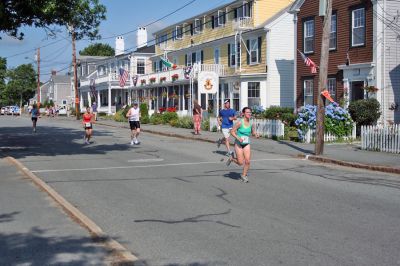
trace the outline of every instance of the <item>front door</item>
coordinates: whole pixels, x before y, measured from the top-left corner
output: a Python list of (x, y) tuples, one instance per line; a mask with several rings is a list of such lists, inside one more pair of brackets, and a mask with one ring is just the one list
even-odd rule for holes
[(357, 100), (364, 99), (364, 82), (362, 81), (356, 81), (351, 83), (351, 101), (355, 101)]

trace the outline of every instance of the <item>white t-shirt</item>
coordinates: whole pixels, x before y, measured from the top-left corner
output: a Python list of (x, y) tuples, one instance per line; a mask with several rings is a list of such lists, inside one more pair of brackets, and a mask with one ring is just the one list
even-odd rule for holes
[(139, 121), (139, 110), (140, 112), (139, 108), (136, 108), (132, 107), (131, 109), (130, 107), (129, 113), (130, 111), (129, 121)]

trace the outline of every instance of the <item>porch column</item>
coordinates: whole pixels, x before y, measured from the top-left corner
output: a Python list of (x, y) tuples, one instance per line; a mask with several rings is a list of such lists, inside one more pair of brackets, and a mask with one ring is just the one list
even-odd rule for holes
[(241, 110), (248, 105), (248, 82), (241, 82), (240, 91), (239, 96), (240, 94), (240, 101), (239, 106), (240, 106), (239, 110)]
[(99, 109), (101, 106), (101, 100), (100, 91), (97, 91), (97, 101), (96, 102)]
[(350, 100), (350, 83), (348, 79), (346, 78), (344, 79), (343, 80), (343, 91), (344, 107), (347, 108), (348, 108), (348, 107)]
[(111, 96), (111, 85), (109, 85), (108, 90), (108, 114), (110, 115), (112, 114), (111, 105), (112, 101)]
[(82, 110), (84, 106), (83, 105), (84, 101), (83, 100), (83, 94), (81, 91), (80, 96), (80, 110)]
[(91, 97), (91, 93), (90, 92), (91, 91), (87, 92), (88, 102), (88, 106), (91, 107), (92, 106)]
[(132, 91), (130, 88), (128, 91), (128, 101), (127, 105), (131, 105), (132, 101), (132, 96), (131, 98)]

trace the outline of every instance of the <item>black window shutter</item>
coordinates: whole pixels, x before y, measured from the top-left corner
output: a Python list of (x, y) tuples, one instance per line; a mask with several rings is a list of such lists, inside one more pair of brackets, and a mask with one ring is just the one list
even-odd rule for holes
[(156, 72), (156, 62), (153, 62), (153, 72)]
[(214, 21), (214, 16), (211, 16), (211, 26), (213, 30), (215, 26)]
[(260, 37), (262, 36), (258, 37), (258, 60), (259, 58), (258, 62), (261, 63), (262, 61), (262, 37)]
[(240, 45), (241, 45), (240, 40), (237, 44), (237, 50), (236, 48), (237, 58), (237, 65), (240, 66), (241, 64), (241, 60)]
[(234, 9), (234, 19), (237, 19), (238, 13), (238, 9), (236, 9), (238, 8)]
[(159, 69), (161, 72), (163, 68), (163, 64), (162, 61), (159, 61)]
[(228, 66), (231, 66), (231, 57), (230, 54), (231, 56), (230, 51), (230, 44), (228, 44)]
[(251, 64), (250, 63), (250, 54), (251, 53), (247, 52), (250, 51), (250, 40), (246, 40), (246, 45), (248, 50), (248, 51), (246, 50), (247, 58), (247, 65)]
[(190, 24), (190, 34), (193, 35), (194, 34), (193, 25), (194, 24)]
[(185, 66), (188, 66), (188, 58), (186, 53), (185, 56)]
[(203, 64), (204, 60), (204, 53), (202, 49), (201, 51), (201, 64)]
[(193, 65), (196, 61), (196, 53), (194, 53), (196, 52), (192, 53), (192, 63)]

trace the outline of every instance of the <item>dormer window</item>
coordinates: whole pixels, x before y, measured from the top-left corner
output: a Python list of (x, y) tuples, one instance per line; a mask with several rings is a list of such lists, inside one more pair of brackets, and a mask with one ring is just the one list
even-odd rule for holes
[(194, 33), (197, 34), (201, 33), (203, 30), (203, 24), (201, 19), (195, 19), (194, 24)]

